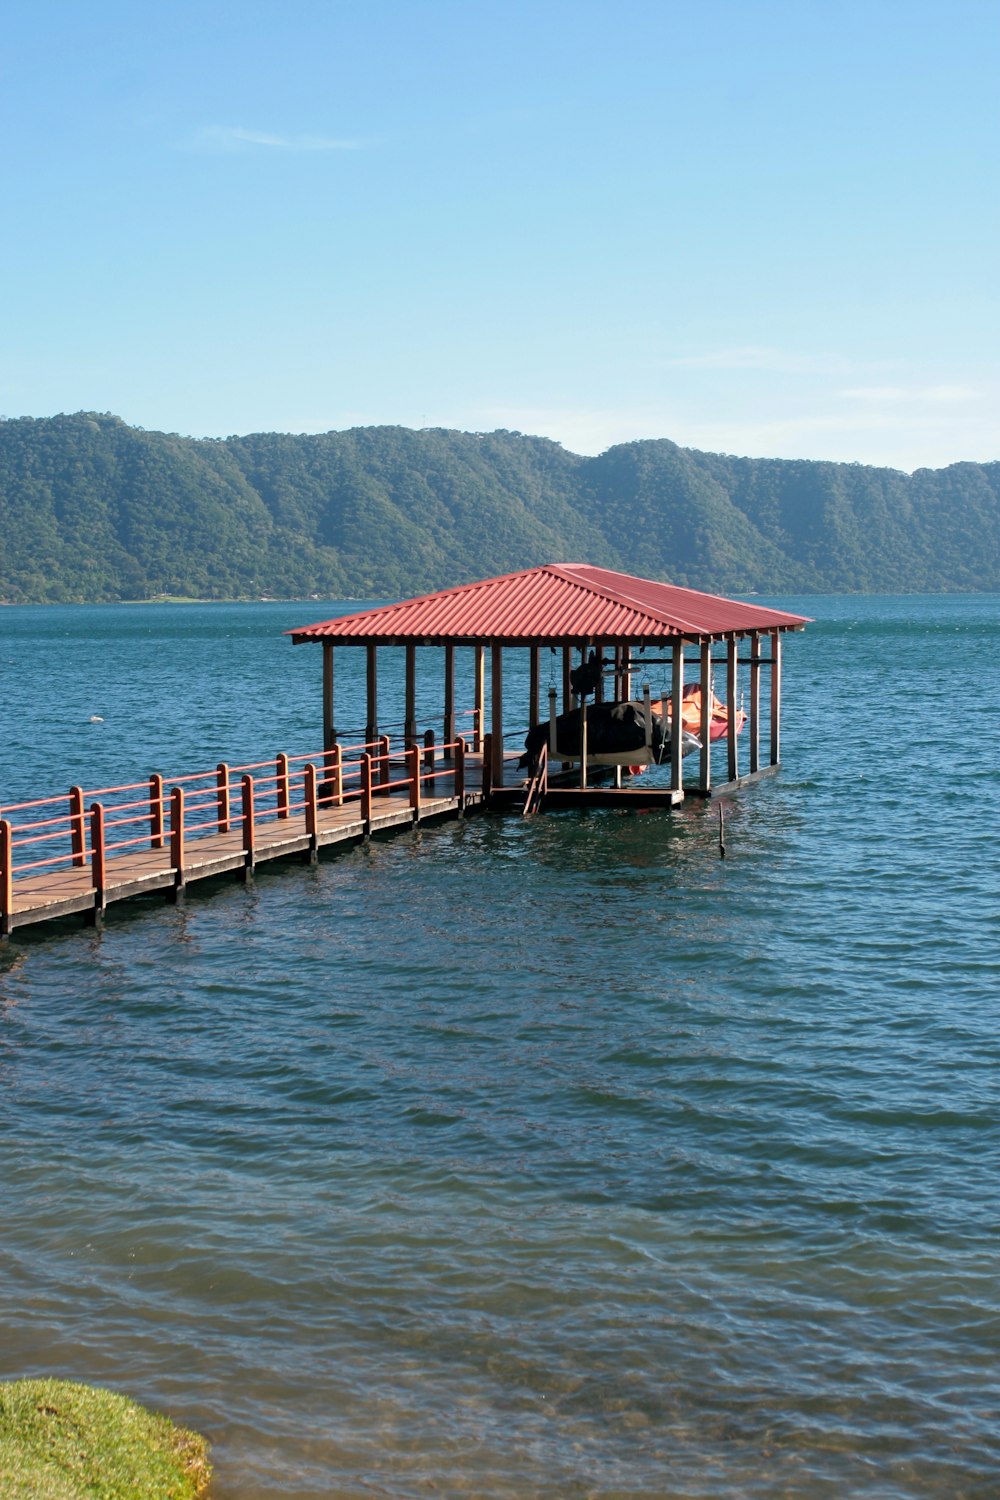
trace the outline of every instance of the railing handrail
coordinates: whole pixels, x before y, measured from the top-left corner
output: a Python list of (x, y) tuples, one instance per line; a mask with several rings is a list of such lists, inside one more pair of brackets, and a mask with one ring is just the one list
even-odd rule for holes
[[(457, 751), (464, 762), (467, 745), (462, 736), (437, 744), (427, 730), (423, 743), (393, 744), (387, 733), (359, 744), (337, 742), (321, 750), (290, 755), (283, 753), (238, 767), (221, 762), (211, 769), (167, 778), (157, 772), (140, 781), (87, 790), (75, 787), (68, 792), (4, 805), (1, 810), (9, 869), (0, 868), (0, 882), (42, 868), (93, 863), (92, 835), (95, 824), (101, 828), (102, 854), (143, 845), (167, 851), (169, 831), (166, 814), (173, 803), (173, 792), (179, 792), (183, 818), (182, 835), (239, 828), (245, 820), (242, 811), (221, 808), (235, 791), (235, 805), (239, 806), (240, 787), (247, 778), (253, 781), (255, 823), (310, 812), (307, 783), (310, 772), (319, 784), (334, 786), (334, 792), (316, 796), (320, 806), (365, 800), (366, 776), (371, 775), (378, 795), (409, 788), (419, 810), (419, 790), (425, 782), (453, 778), (457, 788), (460, 778)], [(68, 838), (73, 842), (70, 851), (18, 864), (13, 851)], [(149, 824), (148, 834), (106, 843), (105, 833), (134, 824)], [(8, 815), (55, 807), (65, 804), (66, 812), (13, 824)], [(149, 793), (144, 799), (105, 805), (100, 799), (140, 790)], [(218, 818), (189, 823), (188, 814), (206, 812), (213, 801), (220, 807)], [(406, 767), (403, 777), (389, 777), (392, 763)], [(477, 710), (459, 711), (469, 717)]]
[(68, 792), (47, 797), (14, 803), (5, 803), (0, 806), (0, 812), (5, 818), (10, 812), (22, 811), (27, 809), (55, 804), (59, 802), (71, 800)]

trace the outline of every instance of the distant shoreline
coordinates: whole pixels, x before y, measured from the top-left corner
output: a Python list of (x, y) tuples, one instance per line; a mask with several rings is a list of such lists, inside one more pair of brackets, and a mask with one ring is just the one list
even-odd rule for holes
[(133, 599), (96, 599), (56, 601), (48, 600), (0, 600), (0, 608), (46, 608), (160, 605), (164, 604), (177, 605), (220, 605), (272, 603), (276, 604), (309, 603), (367, 603), (376, 596), (307, 596), (295, 595), (286, 597), (270, 596), (240, 596), (217, 598), (164, 595)]
[[(188, 605), (325, 604), (348, 604), (369, 605), (375, 600), (382, 601), (389, 596), (373, 594), (368, 596), (291, 596), (203, 598), (180, 596), (158, 596), (141, 599), (40, 600), (0, 600), (0, 608), (72, 608), (123, 607), (165, 605)], [(936, 598), (989, 597), (1000, 592), (994, 589), (888, 590), (866, 590), (803, 588), (785, 588), (770, 590), (733, 590), (729, 597), (737, 599), (761, 596), (776, 598), (803, 596), (821, 598)], [(403, 596), (391, 596), (393, 602)]]

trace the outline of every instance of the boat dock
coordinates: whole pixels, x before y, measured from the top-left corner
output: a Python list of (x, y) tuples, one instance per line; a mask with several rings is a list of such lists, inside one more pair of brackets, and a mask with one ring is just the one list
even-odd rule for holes
[[(144, 781), (9, 804), (0, 808), (0, 938), (26, 926), (77, 914), (98, 925), (109, 905), (156, 891), (176, 902), (193, 883), (229, 875), (248, 881), (259, 864), (282, 858), (318, 859), (322, 850), (430, 819), (461, 817), (476, 807), (536, 814), (558, 807), (671, 810), (691, 795), (707, 798), (776, 772), (780, 765), (781, 647), (783, 634), (805, 628), (805, 617), (588, 566), (563, 564), (539, 567), (289, 630), (294, 645), (313, 642), (322, 647), (322, 750), (166, 779), (156, 773)], [(343, 744), (336, 728), (334, 653), (337, 647), (364, 648), (366, 719), (357, 743)], [(380, 730), (379, 650), (404, 652), (402, 734), (394, 740)], [(417, 650), (441, 649), (440, 738), (417, 722)], [(526, 704), (514, 714), (503, 694), (507, 654), (527, 651)], [(473, 707), (459, 714), (456, 705), (455, 652), (471, 651)], [(725, 763), (725, 778), (713, 785), (713, 741)], [(550, 667), (547, 714), (542, 707), (543, 661)], [(749, 713), (742, 712), (741, 670), (749, 685)], [(748, 768), (741, 768), (739, 736), (745, 725)], [(685, 777), (682, 762), (690, 752), (697, 779)], [(524, 753), (506, 748), (505, 739), (523, 739)], [(472, 727), (469, 742), (455, 728), (468, 719)], [(648, 678), (660, 669), (657, 693)]]

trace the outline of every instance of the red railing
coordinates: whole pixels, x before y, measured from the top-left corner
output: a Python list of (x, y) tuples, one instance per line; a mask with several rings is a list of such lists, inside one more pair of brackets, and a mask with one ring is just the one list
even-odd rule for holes
[[(272, 759), (233, 767), (222, 761), (212, 770), (172, 777), (167, 793), (163, 776), (156, 772), (144, 781), (85, 791), (76, 785), (68, 793), (4, 806), (0, 820), (0, 932), (9, 931), (16, 883), (30, 876), (55, 875), (67, 868), (82, 872), (78, 880), (64, 885), (68, 894), (93, 889), (97, 909), (103, 908), (110, 859), (133, 850), (163, 851), (162, 858), (149, 863), (148, 870), (172, 870), (177, 888), (184, 884), (192, 843), (227, 834), (252, 868), (260, 826), (301, 816), (312, 850), (317, 848), (324, 812), (358, 801), (361, 823), (370, 827), (373, 799), (407, 789), (410, 808), (419, 816), (427, 787), (450, 782), (453, 794), (464, 806), (466, 742), (462, 737), (438, 747), (430, 730), (422, 742), (393, 750), (387, 734), (372, 742), (292, 755), (282, 752)], [(25, 851), (40, 857), (22, 858)]]

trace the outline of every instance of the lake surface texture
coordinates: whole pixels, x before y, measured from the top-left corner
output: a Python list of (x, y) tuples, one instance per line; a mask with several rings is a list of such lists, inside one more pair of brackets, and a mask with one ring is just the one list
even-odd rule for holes
[[(563, 813), (533, 820), (480, 816), (347, 850), (316, 867), (269, 866), (254, 884), (195, 889), (185, 906), (116, 908), (101, 935), (72, 924), (0, 950), (0, 1377), (47, 1372), (115, 1386), (205, 1432), (214, 1444), (217, 1500), (375, 1496), (818, 1497), (993, 1497), (1000, 1493), (1000, 1063), (998, 684), (1000, 599), (963, 597), (774, 600), (817, 619), (785, 648), (783, 773), (732, 800), (721, 861), (716, 810), (694, 802), (671, 814)], [(336, 608), (310, 605), (34, 608), (0, 610), (0, 801), (312, 748), (319, 744), (321, 653), (280, 636)], [(364, 682), (338, 653), (338, 719), (360, 722)]]

